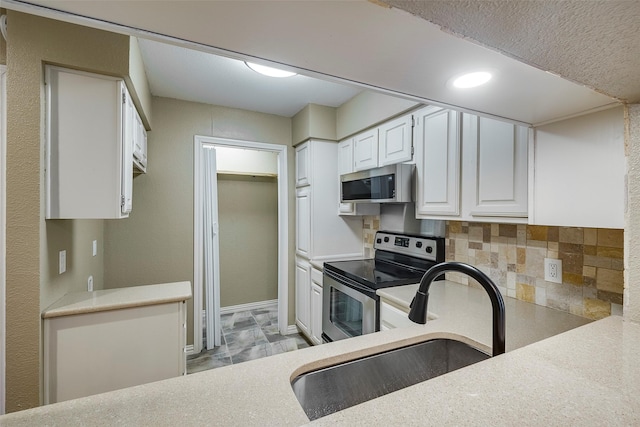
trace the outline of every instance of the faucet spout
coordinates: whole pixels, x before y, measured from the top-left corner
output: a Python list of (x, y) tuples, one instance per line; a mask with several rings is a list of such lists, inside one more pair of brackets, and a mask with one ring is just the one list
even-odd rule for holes
[(419, 288), (410, 306), (409, 319), (416, 323), (425, 324), (427, 320), (427, 309), (429, 289), (433, 281), (442, 275), (447, 272), (460, 272), (466, 274), (474, 279), (482, 286), (489, 296), (492, 304), (493, 334), (493, 356), (505, 353), (505, 307), (504, 300), (499, 290), (492, 280), (474, 266), (458, 262), (445, 262), (436, 265), (429, 269), (421, 279)]

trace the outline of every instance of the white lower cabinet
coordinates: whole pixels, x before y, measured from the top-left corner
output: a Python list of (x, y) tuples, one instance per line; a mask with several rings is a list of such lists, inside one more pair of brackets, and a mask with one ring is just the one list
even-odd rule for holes
[(179, 301), (168, 303), (59, 316), (44, 319), (44, 403), (49, 404), (175, 377), (186, 374), (186, 355), (184, 351), (186, 343), (186, 302)]
[(316, 268), (312, 268), (310, 294), (310, 339), (315, 344), (322, 344), (322, 311), (323, 295), (322, 276), (322, 272)]
[(380, 301), (380, 326), (381, 330), (385, 330), (404, 327), (412, 325), (413, 323), (408, 317), (408, 313), (382, 300)]
[(314, 344), (322, 344), (322, 271), (311, 266), (310, 262), (297, 257), (296, 262), (295, 288), (296, 292), (295, 296), (296, 324), (301, 332)]
[(302, 333), (310, 337), (310, 271), (311, 267), (308, 261), (298, 258), (296, 259), (295, 276), (295, 312), (296, 324)]

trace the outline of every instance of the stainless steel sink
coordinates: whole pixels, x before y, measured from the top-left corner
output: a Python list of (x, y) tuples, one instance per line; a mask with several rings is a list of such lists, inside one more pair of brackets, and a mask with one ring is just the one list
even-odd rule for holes
[(297, 398), (308, 417), (313, 420), (389, 393), (430, 379), (483, 360), (490, 358), (488, 354), (459, 341), (447, 339), (437, 339), (369, 356), (300, 375), (292, 380), (292, 388)]

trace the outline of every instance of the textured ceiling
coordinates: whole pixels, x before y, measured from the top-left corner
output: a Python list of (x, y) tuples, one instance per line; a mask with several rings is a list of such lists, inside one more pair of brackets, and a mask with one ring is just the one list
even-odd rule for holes
[[(605, 108), (614, 103), (611, 97), (590, 88), (604, 89), (599, 79), (613, 75), (612, 66), (590, 70), (573, 57), (590, 58), (565, 47), (566, 37), (557, 35), (552, 24), (543, 35), (529, 35), (550, 20), (557, 23), (558, 17), (544, 8), (546, 15), (536, 8), (540, 5), (556, 5), (537, 1), (515, 3), (521, 6), (513, 9), (512, 1), (492, 3), (478, 9), (476, 2), (450, 1), (443, 3), (428, 1), (402, 4), (428, 17), (432, 6), (441, 18), (440, 23), (450, 20), (451, 31), (404, 10), (381, 4), (381, 0), (297, 1), (263, 0), (248, 1), (108, 0), (77, 1), (71, 0), (0, 0), (8, 8), (156, 40), (243, 60), (251, 60), (298, 71), (302, 75), (355, 84), (432, 104), (438, 104), (537, 125)], [(477, 69), (490, 69), (495, 75), (489, 84), (465, 92), (451, 87), (449, 82), (453, 76)], [(544, 66), (532, 58), (537, 55), (546, 60), (561, 57), (563, 65), (572, 65), (592, 78), (593, 84), (574, 84), (568, 79), (542, 70), (550, 69), (575, 81), (588, 80), (563, 73), (558, 67)], [(492, 34), (512, 50), (521, 49), (521, 54), (511, 53), (484, 37), (481, 32)], [(580, 7), (580, 13), (595, 16), (610, 9)], [(477, 41), (454, 34), (474, 34)], [(538, 45), (524, 40), (545, 39)], [(572, 22), (590, 22), (577, 16)], [(617, 45), (606, 52), (621, 52)], [(575, 4), (595, 5), (591, 0)], [(613, 81), (627, 86), (628, 80)], [(609, 62), (596, 57), (601, 64)], [(633, 60), (640, 55), (627, 55)]]
[(514, 0), (507, 1), (463, 0), (456, 1), (432, 0), (384, 0), (388, 5), (404, 10), (442, 27), (446, 31), (465, 37), (543, 70), (549, 71), (613, 97), (629, 102), (640, 102), (640, 1), (600, 0), (593, 1), (577, 0), (538, 0), (534, 1)]

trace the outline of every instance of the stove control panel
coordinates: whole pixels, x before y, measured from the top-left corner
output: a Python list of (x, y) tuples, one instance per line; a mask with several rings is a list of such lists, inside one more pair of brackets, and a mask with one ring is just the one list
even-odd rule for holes
[(423, 236), (410, 236), (386, 232), (377, 232), (375, 240), (374, 248), (396, 253), (412, 256), (433, 261), (438, 261), (438, 246), (437, 244), (438, 238)]

